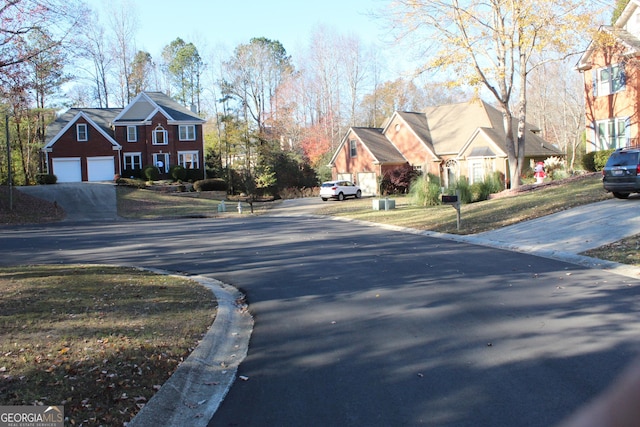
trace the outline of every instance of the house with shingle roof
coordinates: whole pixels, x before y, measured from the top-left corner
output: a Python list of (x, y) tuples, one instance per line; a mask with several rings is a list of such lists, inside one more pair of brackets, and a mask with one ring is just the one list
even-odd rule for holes
[(576, 65), (577, 70), (583, 74), (584, 86), (587, 152), (635, 146), (639, 145), (639, 117), (638, 107), (640, 99), (639, 86), (640, 88), (640, 0), (630, 0), (614, 24), (609, 26), (601, 26)]
[(124, 108), (70, 108), (48, 126), (43, 150), (47, 172), (56, 175), (59, 182), (102, 181), (113, 180), (115, 175), (128, 176), (138, 176), (144, 167), (151, 165), (157, 167), (162, 178), (168, 177), (171, 166), (180, 165), (186, 168), (193, 178), (203, 177), (204, 167), (203, 134), (202, 126), (205, 121), (196, 114), (161, 92), (141, 92)]
[[(395, 112), (386, 122), (382, 128), (371, 128), (353, 127), (349, 129), (330, 161), (333, 178), (353, 181), (363, 189), (363, 194), (376, 195), (379, 179), (395, 168), (407, 164), (423, 172), (439, 176), (444, 186), (450, 185), (463, 176), (468, 178), (470, 183), (481, 181), (489, 174), (499, 172), (508, 178), (509, 173), (502, 112), (481, 100), (427, 108), (424, 112)], [(561, 151), (543, 139), (535, 127), (526, 125), (525, 157), (532, 164), (552, 156), (564, 156)]]

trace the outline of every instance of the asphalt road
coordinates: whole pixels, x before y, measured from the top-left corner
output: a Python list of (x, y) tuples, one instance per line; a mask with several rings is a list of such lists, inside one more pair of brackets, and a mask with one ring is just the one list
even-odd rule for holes
[(603, 389), (638, 352), (639, 324), (638, 280), (551, 259), (443, 239), (334, 220), (286, 215), (279, 216), (169, 221), (88, 222), (0, 228), (0, 265), (47, 263), (99, 263), (147, 267), (207, 276), (237, 287), (246, 294), (255, 323), (249, 351), (238, 372), (247, 381), (236, 381), (209, 426), (552, 426)]

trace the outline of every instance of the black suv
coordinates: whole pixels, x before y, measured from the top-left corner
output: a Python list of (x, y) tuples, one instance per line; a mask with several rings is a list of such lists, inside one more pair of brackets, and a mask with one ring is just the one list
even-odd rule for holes
[(603, 176), (603, 185), (605, 190), (612, 193), (617, 198), (624, 199), (628, 198), (630, 193), (640, 193), (640, 148), (623, 148), (615, 151), (610, 156), (602, 172)]

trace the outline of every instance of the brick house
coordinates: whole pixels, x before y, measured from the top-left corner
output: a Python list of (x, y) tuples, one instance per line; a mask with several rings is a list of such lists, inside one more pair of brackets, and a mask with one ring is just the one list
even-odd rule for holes
[(123, 109), (71, 108), (47, 127), (46, 141), (43, 149), (47, 171), (57, 176), (59, 182), (102, 181), (113, 180), (114, 175), (129, 176), (137, 173), (150, 164), (159, 168), (161, 178), (168, 177), (169, 167), (179, 164), (192, 171), (195, 176), (202, 176), (204, 171), (203, 126), (204, 120), (163, 93), (157, 92), (142, 92)]
[(638, 117), (640, 56), (640, 0), (630, 0), (620, 16), (612, 26), (601, 26), (576, 66), (577, 70), (583, 73), (584, 85), (587, 152), (634, 146), (638, 146)]
[[(499, 172), (508, 178), (509, 173), (502, 113), (482, 100), (427, 108), (424, 112), (395, 112), (386, 122), (382, 128), (353, 127), (349, 129), (330, 161), (333, 178), (355, 181), (366, 195), (375, 195), (378, 191), (378, 180), (388, 171), (402, 165), (407, 164), (425, 173), (430, 173), (440, 177), (444, 186), (448, 186), (464, 175), (472, 183), (481, 181), (490, 173)], [(542, 161), (551, 156), (564, 156), (562, 152), (542, 139), (534, 127), (526, 125), (525, 157), (531, 165), (537, 161)], [(514, 134), (517, 128), (514, 121)]]

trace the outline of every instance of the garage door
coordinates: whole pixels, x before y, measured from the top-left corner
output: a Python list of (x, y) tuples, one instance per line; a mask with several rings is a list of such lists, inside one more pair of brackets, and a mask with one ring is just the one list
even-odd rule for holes
[(82, 182), (81, 166), (81, 162), (80, 158), (54, 158), (52, 161), (53, 173), (57, 178), (57, 182)]
[(113, 155), (108, 157), (93, 157), (87, 158), (87, 163), (88, 181), (109, 181), (113, 180), (114, 176), (114, 159)]
[(363, 195), (369, 195), (369, 196), (377, 194), (377, 182), (375, 173), (358, 173), (358, 185), (360, 186)]

